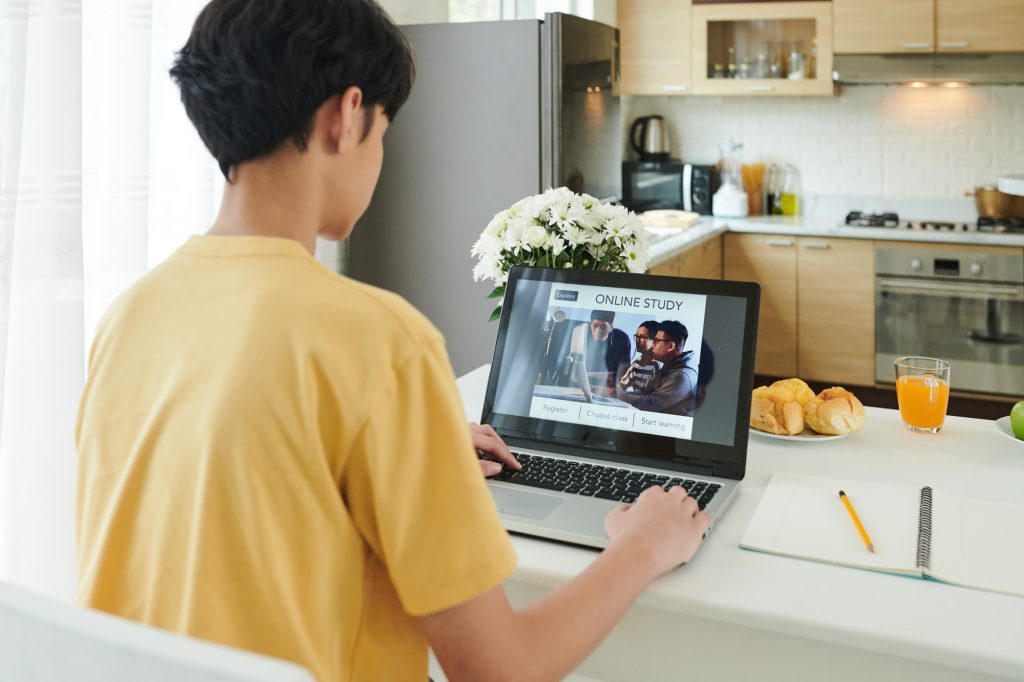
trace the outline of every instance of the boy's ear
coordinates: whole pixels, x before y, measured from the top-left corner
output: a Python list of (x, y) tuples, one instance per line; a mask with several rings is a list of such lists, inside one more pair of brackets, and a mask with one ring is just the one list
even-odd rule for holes
[(359, 142), (362, 136), (361, 127), (364, 121), (362, 113), (362, 90), (356, 86), (351, 86), (339, 95), (332, 96), (325, 104), (325, 112), (327, 127), (327, 142), (332, 151), (343, 153)]

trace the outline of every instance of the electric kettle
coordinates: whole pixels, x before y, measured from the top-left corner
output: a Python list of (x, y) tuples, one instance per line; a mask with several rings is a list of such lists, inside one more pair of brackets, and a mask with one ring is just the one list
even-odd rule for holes
[(658, 115), (639, 117), (631, 125), (629, 137), (631, 145), (638, 155), (641, 162), (648, 162), (667, 161), (669, 157), (669, 146), (668, 131), (662, 116)]

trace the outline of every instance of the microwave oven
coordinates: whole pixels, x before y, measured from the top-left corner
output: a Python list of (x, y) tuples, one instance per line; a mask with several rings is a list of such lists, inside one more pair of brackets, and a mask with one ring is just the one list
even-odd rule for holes
[(704, 215), (711, 215), (711, 198), (718, 187), (718, 172), (715, 166), (691, 164), (677, 161), (627, 161), (622, 164), (623, 205), (636, 212), (659, 209), (685, 210)]

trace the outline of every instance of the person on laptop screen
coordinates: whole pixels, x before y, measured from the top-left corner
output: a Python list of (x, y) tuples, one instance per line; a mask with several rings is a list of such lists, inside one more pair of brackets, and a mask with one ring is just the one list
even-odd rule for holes
[[(196, 235), (117, 298), (97, 328), (78, 417), (78, 603), (171, 630), (297, 662), (320, 680), (426, 680), (429, 645), (452, 680), (559, 679), (569, 674), (602, 640), (651, 581), (692, 558), (712, 520), (681, 487), (652, 487), (604, 517), (609, 544), (579, 576), (526, 608), (513, 610), (502, 587), (517, 559), (481, 472), (480, 449), (516, 470), (520, 466), (492, 428), (479, 427), (471, 437), (441, 333), (401, 297), (335, 274), (313, 257), (316, 239), (345, 240), (369, 205), (384, 159), (384, 134), (411, 92), (414, 68), (408, 40), (373, 0), (211, 0), (202, 10), (172, 69), (186, 112), (227, 179), (218, 216), (206, 235)], [(618, 343), (607, 322), (605, 354)]]
[(602, 395), (613, 395), (616, 378), (626, 370), (632, 353), (628, 335), (620, 329), (614, 327), (615, 312), (607, 310), (593, 310), (590, 315), (589, 327), (582, 324), (574, 327), (571, 344), (571, 352), (574, 357), (582, 357), (593, 392)]
[(650, 390), (643, 392), (630, 392), (619, 386), (616, 393), (617, 398), (641, 410), (681, 415), (690, 413), (691, 408), (689, 404), (695, 392), (697, 379), (697, 368), (687, 364), (687, 360), (692, 356), (692, 351), (684, 350), (688, 335), (686, 327), (678, 321), (667, 320), (660, 323), (652, 343), (652, 355), (661, 365), (654, 378)]
[(638, 394), (648, 393), (652, 388), (656, 374), (660, 367), (654, 356), (653, 349), (653, 340), (659, 328), (659, 323), (651, 319), (642, 323), (637, 329), (634, 338), (639, 356), (634, 360), (623, 374), (619, 382), (620, 389)]

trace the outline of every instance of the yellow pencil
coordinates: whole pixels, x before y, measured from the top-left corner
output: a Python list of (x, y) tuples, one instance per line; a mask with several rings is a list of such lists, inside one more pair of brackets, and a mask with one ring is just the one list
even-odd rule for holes
[(844, 491), (840, 490), (839, 495), (856, 527), (861, 536), (863, 541), (870, 552), (874, 553), (874, 546), (867, 532), (862, 524)]

